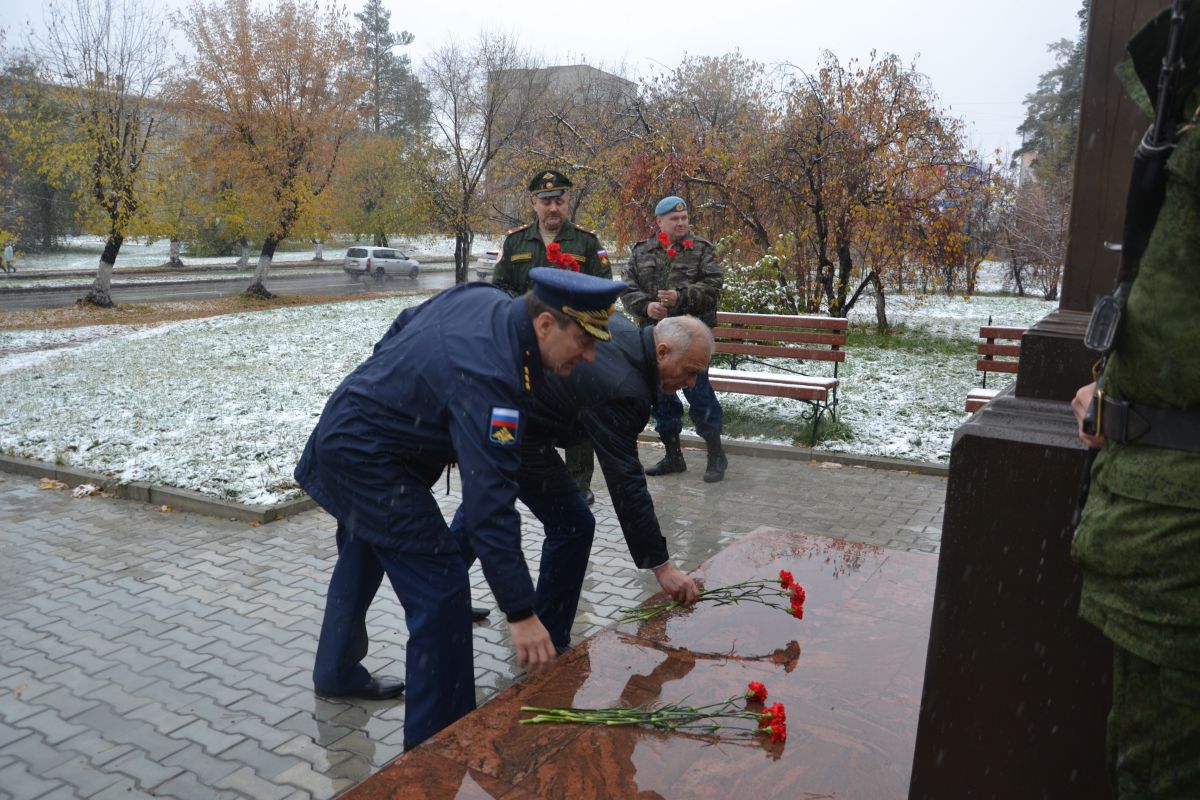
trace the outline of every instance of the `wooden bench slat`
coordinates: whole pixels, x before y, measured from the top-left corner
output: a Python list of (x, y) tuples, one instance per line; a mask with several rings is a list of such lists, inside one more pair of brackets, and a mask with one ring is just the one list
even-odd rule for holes
[(845, 362), (846, 352), (842, 350), (798, 348), (734, 342), (717, 341), (715, 350), (717, 353), (786, 358), (791, 359)]
[(828, 390), (823, 387), (806, 386), (787, 383), (763, 381), (722, 379), (710, 380), (713, 390), (739, 393), (789, 398), (794, 399), (823, 401), (827, 399)]
[(741, 324), (760, 327), (764, 326), (790, 328), (811, 328), (825, 330), (848, 330), (848, 320), (843, 318), (809, 315), (794, 315), (758, 314), (731, 312), (718, 312), (717, 319), (719, 325)]
[(820, 387), (827, 389), (833, 389), (839, 385), (839, 379), (830, 377), (816, 377), (796, 374), (713, 368), (708, 371), (710, 381), (720, 380), (751, 381)]
[(980, 343), (977, 348), (979, 355), (1007, 356), (1016, 358), (1020, 356), (1021, 345), (990, 344)]
[(997, 326), (981, 326), (979, 334), (979, 338), (1002, 339), (1013, 339), (1020, 340), (1026, 329), (1017, 327)]
[(768, 330), (753, 328), (719, 327), (713, 329), (714, 337), (718, 339), (736, 339), (746, 341), (819, 344), (834, 346), (845, 346), (847, 339), (847, 335), (836, 333), (821, 333), (798, 331)]
[(1019, 371), (1019, 362), (1011, 361), (1000, 361), (979, 359), (977, 362), (976, 370), (983, 372), (999, 372), (1015, 374)]

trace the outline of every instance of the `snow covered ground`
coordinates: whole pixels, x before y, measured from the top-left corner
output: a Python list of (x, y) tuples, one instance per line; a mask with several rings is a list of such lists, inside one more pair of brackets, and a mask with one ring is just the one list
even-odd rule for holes
[[(17, 253), (16, 263), (19, 271), (11, 277), (17, 278), (21, 272), (37, 270), (71, 271), (96, 269), (104, 246), (103, 239), (95, 236), (66, 237), (60, 244), (63, 249), (46, 253)], [(122, 272), (136, 267), (157, 266), (167, 263), (169, 256), (169, 240), (163, 239), (153, 241), (129, 240), (122, 245), (114, 270), (114, 279), (120, 279)], [(391, 240), (390, 244), (418, 260), (432, 256), (453, 256), (454, 239), (441, 236), (422, 236)], [(294, 249), (299, 246), (288, 241), (274, 256), (274, 263), (308, 261), (315, 256), (312, 248)], [(184, 253), (183, 260), (187, 266), (226, 265), (236, 262), (237, 256), (193, 257)], [(324, 259), (339, 264), (347, 247), (357, 242), (341, 239), (325, 244)], [(498, 247), (497, 242), (485, 237), (477, 237), (473, 249), (477, 253)], [(257, 259), (259, 244), (252, 244), (250, 252), (252, 265)], [(4, 275), (0, 273), (0, 286), (6, 285)]]
[[(64, 330), (0, 332), (0, 452), (112, 474), (124, 481), (142, 480), (189, 488), (248, 503), (273, 504), (299, 494), (290, 473), (330, 391), (366, 355), (397, 313), (422, 298), (399, 297), (230, 315), (147, 326), (102, 326)], [(968, 416), (961, 410), (967, 390), (979, 382), (972, 356), (950, 359), (945, 354), (853, 346), (842, 369), (840, 417), (850, 438), (819, 444), (825, 450), (921, 461), (947, 461), (952, 433)], [(892, 297), (887, 304), (891, 321), (973, 343), (981, 324), (1028, 326), (1054, 308), (1056, 303), (1003, 296), (978, 296), (973, 299)], [(739, 395), (722, 395), (725, 408), (780, 422), (784, 431), (798, 422), (802, 406), (794, 401)], [(873, 311), (868, 303), (851, 320), (869, 324)]]

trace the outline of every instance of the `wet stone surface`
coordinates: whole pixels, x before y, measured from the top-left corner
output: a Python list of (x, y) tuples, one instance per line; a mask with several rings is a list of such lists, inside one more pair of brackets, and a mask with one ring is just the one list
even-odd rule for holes
[[(38, 489), (37, 479), (0, 474), (0, 798), (123, 797), (330, 798), (364, 780), (401, 754), (404, 703), (328, 702), (312, 694), (310, 674), (327, 581), (335, 556), (333, 519), (319, 510), (258, 527), (201, 515), (165, 512), (135, 502)], [(656, 505), (676, 563), (689, 571), (763, 526), (802, 530), (893, 550), (937, 553), (946, 480), (907, 473), (734, 456), (724, 483), (701, 482), (702, 453), (688, 450), (689, 472), (651, 480)], [(652, 577), (633, 570), (606, 492), (597, 476), (597, 534), (574, 634), (577, 641), (600, 632), (658, 588)], [(670, 677), (661, 651), (641, 644), (635, 625), (606, 633), (570, 659), (609, 664), (680, 691), (700, 690), (712, 670), (727, 670), (743, 687), (754, 670), (778, 671), (777, 665), (700, 659), (685, 676)], [(501, 614), (475, 626), (476, 695), (482, 704), (518, 679)], [(386, 590), (371, 607), (369, 669), (380, 674), (404, 674), (403, 609)], [(825, 665), (802, 636), (747, 639), (742, 621), (736, 651), (761, 656), (796, 638), (804, 669), (854, 670), (883, 678), (864, 657)], [(649, 732), (632, 748), (641, 773), (671, 778), (670, 765), (688, 761), (679, 744)], [(846, 601), (856, 617), (895, 613), (916, 601), (889, 582)], [(459, 765), (461, 796), (498, 797), (502, 782), (512, 799), (528, 796), (478, 763)], [(538, 785), (581, 785), (573, 772), (600, 760), (594, 753), (582, 762), (538, 762)], [(622, 699), (617, 675), (605, 685), (589, 678), (575, 687), (591, 703)], [(666, 629), (670, 648), (708, 628), (694, 615), (673, 619)], [(536, 521), (527, 516), (526, 558), (536, 570), (540, 541)], [(569, 742), (621, 763), (616, 742)], [(476, 604), (495, 605), (477, 565), (471, 574)], [(695, 639), (695, 651), (727, 652), (732, 644), (711, 631), (712, 641)], [(449, 514), (460, 500), (456, 476), (448, 495), (438, 486), (438, 500)], [(898, 679), (886, 684), (867, 682), (861, 692), (909, 692)], [(830, 624), (829, 636), (854, 634), (849, 623)], [(651, 685), (635, 685), (627, 691), (650, 697)], [(647, 447), (642, 462), (651, 464), (661, 452)], [(787, 764), (796, 732), (777, 762)], [(883, 670), (900, 676), (907, 662)], [(846, 698), (846, 705), (862, 704), (864, 695)], [(755, 758), (773, 758), (760, 748)]]

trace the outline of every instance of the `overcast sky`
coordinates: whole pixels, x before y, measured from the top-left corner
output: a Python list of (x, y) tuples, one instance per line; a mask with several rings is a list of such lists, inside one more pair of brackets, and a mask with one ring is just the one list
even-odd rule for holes
[[(970, 143), (982, 151), (1011, 152), (1021, 144), (1016, 129), (1024, 117), (1023, 98), (1035, 87), (1038, 76), (1054, 65), (1046, 44), (1077, 35), (1080, 0), (829, 0), (694, 0), (690, 3), (660, 3), (632, 0), (522, 3), (500, 0), (457, 0), (418, 3), (384, 0), (392, 15), (393, 30), (409, 30), (417, 38), (407, 49), (414, 62), (453, 38), (467, 45), (484, 29), (514, 35), (553, 65), (585, 61), (597, 66), (624, 64), (627, 74), (634, 78), (677, 66), (684, 55), (716, 56), (735, 51), (764, 64), (789, 63), (808, 70), (817, 63), (821, 50), (831, 50), (844, 62), (853, 57), (865, 59), (872, 50), (894, 53), (928, 76), (945, 109), (967, 121)], [(21, 38), (18, 21), (31, 17), (40, 24), (44, 4), (21, 0), (0, 0), (0, 24), (9, 27), (9, 47)], [(154, 8), (179, 8), (182, 0), (149, 0)], [(362, 8), (362, 0), (349, 0), (347, 6), (352, 13)]]

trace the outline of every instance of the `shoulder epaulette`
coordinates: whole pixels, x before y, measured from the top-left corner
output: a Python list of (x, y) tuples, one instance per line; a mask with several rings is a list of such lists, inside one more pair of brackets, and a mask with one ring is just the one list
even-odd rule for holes
[(509, 229), (505, 235), (507, 236), (512, 234), (526, 229), (530, 227), (532, 223), (527, 223), (527, 224)]
[(598, 234), (594, 231), (583, 227), (575, 223), (574, 227), (578, 230), (591, 235), (599, 239)]

